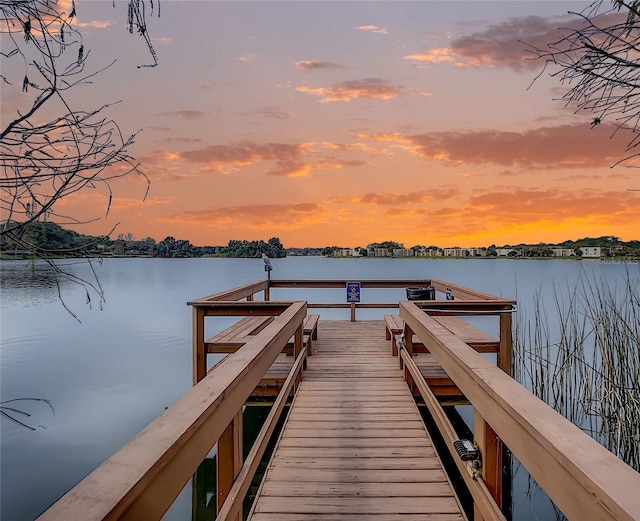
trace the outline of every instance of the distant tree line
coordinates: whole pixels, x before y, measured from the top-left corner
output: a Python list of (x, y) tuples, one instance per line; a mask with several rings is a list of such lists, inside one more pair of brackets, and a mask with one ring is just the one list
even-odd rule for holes
[(111, 239), (107, 236), (96, 236), (84, 235), (50, 222), (30, 222), (21, 228), (20, 240), (15, 240), (9, 235), (0, 236), (0, 251), (6, 257), (76, 257), (99, 256), (117, 256), (179, 258), (214, 256), (259, 258), (264, 253), (272, 258), (286, 257), (287, 253), (279, 238), (273, 237), (266, 242), (262, 241), (230, 240), (227, 246), (194, 246), (190, 241), (169, 236), (159, 242), (150, 237), (137, 241), (132, 233), (118, 235), (116, 239)]
[(264, 253), (271, 258), (284, 258), (287, 254), (278, 237), (272, 237), (266, 244), (263, 240), (258, 241), (234, 240), (229, 241), (229, 245), (221, 250), (221, 254), (228, 257), (259, 258)]
[[(159, 242), (149, 237), (137, 241), (131, 233), (118, 235), (116, 239), (111, 239), (107, 236), (96, 236), (84, 235), (50, 222), (30, 222), (22, 228), (19, 240), (14, 240), (9, 236), (0, 236), (0, 253), (5, 257), (19, 257), (26, 258), (112, 256), (183, 258), (210, 256), (241, 258), (259, 258), (264, 253), (271, 258), (280, 258), (290, 255), (298, 256), (315, 255), (333, 256), (343, 248), (337, 246), (297, 248), (285, 249), (279, 238), (273, 237), (266, 241), (230, 240), (227, 246), (194, 246), (190, 241), (169, 236)], [(603, 248), (602, 256), (631, 257), (640, 257), (640, 240), (622, 241), (617, 236), (603, 236), (595, 238), (585, 237), (574, 241), (569, 240), (556, 244), (539, 243), (531, 245), (525, 244), (497, 246), (493, 244), (477, 250), (483, 250), (482, 255), (495, 256), (499, 248), (510, 248), (514, 250), (508, 255), (514, 257), (553, 257), (552, 248), (564, 248), (572, 250), (577, 257), (582, 255), (581, 248), (598, 246)], [(366, 256), (368, 250), (382, 248), (391, 251), (404, 248), (403, 244), (394, 240), (368, 244), (366, 248), (355, 248), (359, 255)], [(416, 251), (428, 249), (443, 249), (436, 246), (428, 247), (417, 245), (410, 248)]]

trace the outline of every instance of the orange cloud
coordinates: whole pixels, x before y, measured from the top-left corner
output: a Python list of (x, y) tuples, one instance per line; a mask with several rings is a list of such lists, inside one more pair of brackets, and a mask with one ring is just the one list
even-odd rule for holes
[(164, 220), (174, 223), (179, 223), (217, 228), (229, 226), (263, 230), (268, 229), (299, 229), (309, 225), (323, 222), (330, 216), (330, 212), (324, 206), (313, 203), (300, 202), (289, 204), (254, 205), (243, 205), (183, 212), (168, 216)]
[(88, 22), (80, 22), (76, 23), (77, 27), (82, 28), (92, 28), (105, 29), (115, 24), (111, 21), (105, 21), (93, 20)]
[(431, 190), (427, 190), (405, 193), (388, 193), (382, 194), (369, 192), (359, 197), (355, 197), (335, 196), (329, 199), (329, 202), (343, 204), (362, 204), (387, 206), (385, 205), (420, 204), (430, 201), (437, 200), (449, 199), (458, 195), (460, 190), (454, 188), (449, 189)]
[(637, 196), (627, 192), (602, 191), (586, 189), (575, 191), (554, 189), (544, 190), (528, 189), (518, 189), (511, 191), (495, 191), (470, 198), (470, 205), (476, 212), (481, 213), (483, 218), (504, 223), (511, 223), (547, 221), (563, 221), (575, 218), (612, 223), (630, 219), (640, 222), (640, 209)]
[[(532, 48), (545, 49), (553, 42), (560, 42), (568, 32), (583, 25), (583, 19), (576, 17), (559, 19), (555, 18), (548, 19), (536, 16), (513, 18), (497, 24), (491, 24), (484, 30), (453, 40), (448, 47), (435, 48), (406, 56), (405, 59), (418, 66), (422, 66), (444, 62), (454, 63), (460, 67), (507, 67), (517, 71), (523, 71), (541, 68), (543, 64), (531, 52)], [(602, 26), (607, 26), (620, 21), (622, 15), (618, 13), (599, 17), (597, 22)]]
[(270, 175), (296, 177), (307, 176), (316, 170), (333, 170), (342, 169), (348, 167), (353, 167), (366, 166), (371, 164), (365, 161), (355, 161), (357, 160), (348, 161), (332, 159), (320, 160), (322, 161), (304, 163), (302, 162), (281, 162), (279, 167), (269, 172)]
[(140, 207), (144, 205), (144, 207), (155, 206), (166, 206), (172, 204), (172, 200), (166, 196), (161, 198), (157, 197), (147, 198), (143, 200), (140, 198), (115, 197), (112, 203), (112, 209), (126, 209)]
[(640, 222), (640, 207), (637, 196), (630, 192), (602, 192), (595, 190), (523, 189), (515, 188), (494, 191), (471, 197), (466, 204), (438, 209), (427, 214), (422, 228), (430, 231), (437, 230), (438, 236), (452, 240), (473, 236), (496, 237), (514, 237), (517, 242), (525, 242), (533, 237), (553, 242), (555, 235), (563, 234), (567, 238), (575, 238), (575, 229), (588, 229), (595, 233), (607, 234), (634, 222)]
[(360, 144), (341, 146), (333, 143), (330, 147), (323, 143), (287, 144), (276, 143), (264, 144), (257, 144), (249, 142), (245, 142), (237, 145), (215, 145), (179, 153), (174, 153), (177, 157), (193, 164), (202, 164), (201, 172), (217, 172), (226, 174), (242, 168), (266, 161), (275, 162), (275, 167), (267, 171), (267, 175), (296, 177), (307, 176), (317, 171), (342, 169), (348, 167), (358, 167), (370, 165), (368, 161), (349, 159), (342, 159), (331, 156), (322, 158), (315, 158), (321, 153), (317, 150), (318, 146), (346, 152), (367, 152), (367, 146)]
[(336, 69), (341, 67), (335, 63), (323, 61), (304, 60), (296, 62), (296, 67), (308, 71), (328, 69)]
[(599, 167), (607, 167), (620, 160), (627, 144), (624, 137), (620, 134), (613, 135), (614, 126), (601, 125), (592, 129), (586, 122), (552, 127), (542, 127), (521, 132), (507, 132), (495, 130), (431, 133), (408, 136), (382, 135), (368, 136), (376, 140), (394, 140), (398, 142), (410, 141), (414, 146), (407, 149), (427, 159), (442, 161), (453, 164), (494, 164), (510, 167), (518, 167), (556, 169)]
[(383, 28), (373, 25), (364, 25), (356, 27), (357, 30), (387, 35), (388, 33), (387, 29)]
[(238, 56), (238, 61), (245, 62), (252, 62), (256, 60), (258, 56), (256, 53), (252, 53), (246, 52), (248, 53), (243, 53), (239, 58)]
[(358, 138), (384, 142), (388, 142), (405, 144), (409, 144), (413, 142), (411, 138), (397, 133), (378, 133), (374, 134), (358, 134)]
[(452, 62), (456, 61), (456, 53), (450, 48), (445, 47), (443, 48), (434, 48), (421, 53), (415, 53), (404, 57), (404, 59), (416, 65), (422, 66), (445, 62)]
[(294, 112), (286, 111), (277, 107), (269, 106), (267, 107), (263, 107), (244, 114), (244, 115), (257, 116), (269, 119), (286, 120), (294, 120), (299, 116)]
[(402, 96), (404, 88), (392, 85), (382, 79), (374, 78), (365, 78), (367, 79), (349, 81), (334, 85), (330, 87), (323, 87), (314, 89), (302, 86), (295, 89), (300, 92), (316, 95), (322, 97), (321, 102), (345, 102), (360, 98), (365, 98), (383, 100), (393, 99)]
[(301, 145), (284, 144), (274, 143), (261, 145), (252, 143), (244, 143), (235, 146), (225, 145), (214, 145), (199, 149), (179, 153), (180, 157), (190, 163), (197, 163), (206, 165), (203, 171), (212, 172), (229, 173), (239, 168), (251, 165), (261, 161), (275, 161), (283, 163), (289, 162), (300, 156), (305, 148)]

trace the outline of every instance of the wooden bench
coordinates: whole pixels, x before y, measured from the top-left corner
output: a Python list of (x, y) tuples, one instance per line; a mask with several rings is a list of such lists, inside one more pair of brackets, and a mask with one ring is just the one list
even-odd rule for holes
[[(220, 332), (205, 341), (205, 345), (206, 353), (232, 353), (236, 351), (254, 336), (259, 333), (274, 320), (274, 316), (247, 316)], [(312, 340), (317, 339), (319, 315), (307, 315), (303, 321), (303, 346), (307, 348), (309, 357), (312, 353)], [(289, 354), (293, 354), (294, 337), (292, 337), (283, 351)]]
[[(432, 318), (448, 330), (477, 351), (485, 353), (499, 353), (500, 341), (479, 330), (456, 316), (432, 316)], [(397, 343), (404, 329), (404, 321), (397, 315), (384, 315), (385, 327), (385, 335), (386, 339), (391, 341), (392, 352), (393, 356), (397, 355)]]
[[(306, 315), (303, 321), (303, 347), (306, 347), (308, 356), (312, 356), (312, 341), (318, 338), (318, 322), (321, 315), (314, 314), (312, 315)], [(293, 355), (294, 337), (292, 337), (289, 341), (284, 351), (289, 355)]]
[(206, 353), (232, 353), (236, 351), (246, 343), (251, 337), (256, 335), (274, 320), (274, 316), (247, 316), (205, 341), (205, 347)]

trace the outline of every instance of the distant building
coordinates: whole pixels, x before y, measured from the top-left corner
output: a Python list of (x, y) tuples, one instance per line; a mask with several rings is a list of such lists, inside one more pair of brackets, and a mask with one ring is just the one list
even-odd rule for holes
[(498, 248), (494, 251), (496, 251), (498, 257), (506, 257), (513, 252), (514, 252), (515, 254), (516, 250), (512, 248)]
[(378, 257), (386, 257), (391, 256), (391, 254), (387, 248), (369, 248), (368, 250), (368, 254), (369, 256)]
[(334, 252), (333, 256), (346, 257), (358, 257), (360, 254), (360, 250), (355, 248), (342, 248), (344, 249), (339, 249)]
[(467, 251), (467, 249), (463, 248), (445, 248), (444, 251), (444, 256), (447, 257), (464, 257), (468, 256)]
[(415, 256), (428, 257), (434, 257), (443, 255), (443, 250), (435, 247), (429, 248), (421, 248), (413, 251)]
[(396, 257), (410, 257), (415, 255), (415, 253), (413, 249), (401, 248), (403, 249), (393, 249), (393, 256)]
[(603, 254), (602, 247), (598, 246), (591, 246), (593, 247), (586, 246), (582, 246), (579, 248), (582, 252), (582, 258), (600, 258)]
[(575, 253), (573, 249), (567, 248), (551, 248), (552, 252), (553, 252), (553, 256), (558, 257), (566, 257), (575, 256)]

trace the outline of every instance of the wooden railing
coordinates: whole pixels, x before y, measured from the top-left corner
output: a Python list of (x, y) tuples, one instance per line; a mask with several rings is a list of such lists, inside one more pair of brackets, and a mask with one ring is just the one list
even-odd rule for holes
[[(571, 519), (640, 519), (640, 475), (523, 388), (509, 376), (511, 353), (511, 314), (514, 302), (436, 280), (395, 280), (359, 281), (362, 288), (400, 288), (432, 285), (441, 293), (449, 293), (454, 300), (378, 303), (312, 303), (301, 301), (271, 301), (271, 288), (345, 288), (348, 280), (272, 280), (250, 284), (189, 302), (193, 309), (194, 387), (151, 424), (68, 493), (38, 519), (47, 520), (161, 519), (202, 461), (217, 442), (217, 520), (239, 520), (242, 516), (242, 501), (286, 403), (300, 381), (307, 353), (303, 348), (303, 323), (308, 308), (351, 308), (354, 321), (356, 308), (396, 308), (405, 323), (405, 343), (399, 357), (407, 378), (420, 391), (441, 433), (450, 446), (457, 436), (438, 401), (434, 397), (411, 356), (413, 334), (428, 348), (475, 409), (474, 422), (475, 441), (482, 453), (482, 466), (476, 480), (467, 471), (467, 465), (454, 458), (474, 498), (477, 519), (503, 519), (499, 506), (502, 441), (506, 444), (563, 512)], [(293, 336), (295, 356), (293, 366), (247, 459), (243, 463), (241, 449), (243, 404)], [(205, 318), (216, 317), (270, 316), (272, 320), (240, 348), (207, 371), (205, 336)], [(496, 314), (500, 321), (500, 350), (497, 367), (437, 323), (429, 314)]]
[(448, 446), (474, 499), (475, 519), (504, 519), (498, 507), (500, 499), (501, 443), (504, 442), (546, 493), (569, 519), (640, 520), (640, 475), (597, 442), (528, 391), (508, 375), (447, 330), (431, 317), (426, 303), (401, 302), (399, 313), (405, 324), (405, 337), (410, 339), (414, 335), (422, 341), (474, 407), (474, 437), (482, 456), (480, 475), (473, 479), (465, 463), (459, 459), (453, 446), (457, 436), (438, 401), (433, 395), (405, 346), (401, 346), (400, 356), (406, 375), (419, 390)]
[[(306, 353), (302, 348), (302, 326), (307, 309), (306, 302), (274, 303), (257, 302), (250, 308), (251, 302), (229, 302), (213, 298), (197, 313), (212, 314), (241, 314), (260, 313), (274, 315), (274, 320), (236, 352), (223, 359), (187, 393), (116, 453), (65, 495), (38, 519), (44, 521), (97, 520), (153, 520), (161, 519), (214, 445), (218, 443), (218, 503), (229, 515), (224, 519), (240, 519), (241, 503), (248, 484), (232, 485), (239, 475), (253, 472), (264, 451), (268, 437), (275, 427), (275, 422), (295, 384), (300, 381)], [(253, 390), (291, 338), (295, 337), (295, 350), (298, 355), (272, 414), (249, 458), (243, 466), (241, 428), (242, 408)], [(248, 298), (244, 290), (224, 293), (225, 297)]]

